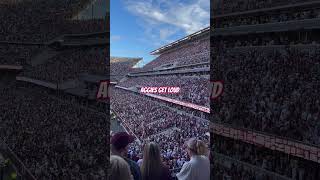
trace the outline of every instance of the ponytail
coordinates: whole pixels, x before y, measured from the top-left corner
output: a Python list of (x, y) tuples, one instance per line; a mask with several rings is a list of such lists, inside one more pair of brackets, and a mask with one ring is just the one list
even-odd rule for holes
[(207, 145), (202, 141), (200, 140), (196, 140), (196, 151), (197, 155), (209, 155), (207, 154), (208, 152)]
[(208, 154), (208, 150), (207, 146), (203, 141), (199, 140), (198, 140), (195, 138), (191, 138), (188, 142), (187, 140), (187, 145), (190, 150), (196, 155), (203, 155), (207, 156)]

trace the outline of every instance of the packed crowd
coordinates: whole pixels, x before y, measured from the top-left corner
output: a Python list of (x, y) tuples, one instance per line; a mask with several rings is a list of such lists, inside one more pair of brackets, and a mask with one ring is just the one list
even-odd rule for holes
[(217, 153), (225, 155), (239, 161), (247, 163), (263, 169), (270, 172), (276, 173), (279, 176), (284, 176), (288, 178), (295, 180), (299, 180), (306, 179), (315, 180), (320, 178), (320, 173), (316, 169), (320, 167), (320, 165), (315, 165), (316, 163), (305, 161), (301, 161), (299, 162), (297, 157), (289, 156), (284, 153), (276, 153), (272, 150), (261, 147), (257, 147), (253, 145), (247, 144), (240, 141), (232, 140), (233, 139), (219, 138), (218, 137), (214, 139)]
[(286, 21), (301, 20), (318, 18), (320, 17), (320, 13), (319, 9), (312, 9), (310, 10), (297, 10), (293, 12), (290, 12), (286, 11), (278, 13), (274, 13), (254, 15), (230, 16), (232, 17), (228, 16), (225, 18), (216, 18), (215, 21), (216, 22), (214, 27), (217, 28), (223, 28), (236, 26), (251, 25), (270, 23), (284, 22)]
[[(188, 139), (194, 137), (202, 140), (209, 145), (208, 128), (209, 124), (207, 120), (198, 117), (194, 114), (185, 109), (177, 108), (176, 105), (166, 103), (149, 98), (131, 91), (122, 90), (118, 88), (111, 87), (111, 108), (127, 130), (139, 139), (129, 146), (128, 157), (139, 163), (143, 157), (143, 144), (150, 142), (154, 142), (159, 145), (161, 157), (165, 165), (172, 169), (180, 169), (189, 159), (188, 155), (184, 148), (184, 142)], [(181, 92), (179, 94), (169, 95), (161, 94), (161, 95), (209, 107), (209, 102), (208, 98), (205, 94), (207, 93), (208, 75), (194, 76), (190, 74), (185, 76), (179, 75), (169, 75), (128, 77), (117, 85), (124, 87), (151, 86), (169, 86), (180, 87)], [(209, 62), (209, 39), (204, 39), (187, 43), (173, 50), (160, 55), (160, 56), (146, 65), (142, 68), (127, 70), (128, 65), (114, 66), (111, 60), (111, 75), (119, 73), (119, 69), (133, 73), (159, 69), (162, 69), (158, 67), (164, 67), (190, 65), (200, 63)], [(195, 69), (189, 67), (179, 68), (182, 69)], [(208, 67), (208, 65), (199, 65), (199, 67)]]
[(127, 157), (128, 150), (127, 149), (130, 144), (134, 142), (135, 138), (131, 135), (125, 132), (119, 132), (112, 135), (110, 142), (111, 155), (110, 160), (110, 164), (111, 168), (110, 173), (110, 180), (168, 180), (176, 179), (181, 180), (189, 179), (192, 180), (210, 180), (210, 171), (209, 152), (207, 146), (205, 142), (197, 138), (191, 138), (187, 139), (184, 143), (184, 149), (187, 155), (190, 160), (184, 163), (182, 167), (177, 174), (172, 174), (169, 170), (168, 166), (163, 162), (163, 158), (161, 158), (161, 148), (157, 142), (145, 142), (143, 145), (143, 155), (139, 158), (137, 162)]
[(320, 53), (319, 49), (308, 49), (308, 51), (301, 51), (293, 48), (288, 50), (268, 52), (253, 51), (230, 53), (225, 54), (217, 63), (215, 68), (219, 68), (219, 75), (225, 79), (225, 89), (220, 103), (214, 104), (214, 110), (216, 113), (215, 120), (220, 122), (229, 123), (239, 127), (243, 127), (266, 132), (285, 137), (313, 144), (319, 144), (320, 126), (320, 100), (316, 98), (320, 88), (319, 79), (319, 73), (320, 63), (318, 58)]
[(103, 32), (107, 31), (106, 24), (107, 24), (105, 20), (101, 19), (94, 19), (90, 20), (69, 20), (65, 22), (61, 28), (63, 33), (66, 34), (80, 34), (96, 32)]
[(12, 150), (37, 179), (46, 179), (50, 180), (57, 179), (100, 179), (106, 175), (104, 171), (108, 160), (108, 152), (105, 146), (105, 139), (107, 138), (109, 125), (107, 121), (107, 115), (88, 108), (83, 107), (72, 101), (66, 101), (50, 94), (46, 90), (32, 89), (14, 86), (9, 88), (3, 84), (1, 87), (0, 106), (2, 107), (0, 110), (0, 137)]
[(161, 96), (165, 96), (182, 101), (196, 104), (204, 106), (209, 107), (209, 91), (208, 87), (209, 83), (209, 77), (205, 76), (193, 75), (186, 76), (178, 75), (165, 75), (167, 76), (161, 75), (163, 76), (144, 76), (128, 78), (127, 80), (122, 82), (117, 85), (127, 87), (133, 87), (137, 86), (146, 87), (144, 86), (153, 87), (162, 87), (164, 86), (179, 87), (181, 91), (177, 94), (170, 94), (166, 93), (164, 94), (160, 94)]
[[(201, 139), (208, 144), (209, 142), (209, 138), (206, 134), (208, 131), (208, 121), (203, 119), (197, 118), (182, 111), (179, 111), (171, 107), (168, 107), (160, 103), (147, 99), (141, 95), (116, 88), (111, 88), (111, 108), (121, 120), (124, 126), (131, 130), (142, 142), (153, 141), (160, 145), (161, 154), (165, 162), (171, 169), (180, 168), (187, 159), (186, 153), (183, 150), (183, 143), (187, 138), (196, 137)], [(141, 145), (136, 141), (129, 149), (129, 156), (133, 159), (138, 160), (141, 155)]]
[(219, 14), (224, 14), (240, 12), (259, 9), (276, 7), (278, 6), (291, 5), (299, 3), (310, 2), (314, 0), (257, 0), (259, 1), (253, 0), (217, 0), (216, 2), (215, 0), (212, 10), (216, 15)]
[[(214, 35), (213, 56), (211, 74), (212, 78), (224, 81), (224, 91), (219, 100), (213, 101), (211, 110), (215, 112), (214, 121), (230, 124), (235, 127), (251, 129), (314, 145), (318, 145), (320, 141), (320, 101), (317, 95), (320, 89), (319, 79), (320, 71), (320, 63), (319, 58), (320, 52), (318, 47), (319, 41), (317, 34), (318, 28), (309, 26), (310, 30), (284, 28), (276, 32), (270, 32), (277, 30), (275, 25), (257, 33), (250, 25), (242, 28), (250, 33), (244, 35), (235, 33), (218, 37)], [(215, 162), (213, 169), (217, 179), (276, 179), (271, 177), (260, 176), (256, 168), (265, 170), (293, 179), (319, 179), (319, 164), (270, 150), (221, 137), (213, 140), (217, 152), (234, 159), (232, 165), (227, 167)], [(306, 10), (302, 7), (297, 7), (288, 11), (289, 8), (275, 11), (261, 12), (250, 15), (232, 15), (216, 19), (214, 27), (226, 27), (289, 21), (296, 20), (319, 18), (318, 4)], [(220, 3), (217, 14), (235, 12), (286, 5), (308, 1), (289, 1), (285, 0), (277, 1), (226, 1), (223, 9)], [(253, 168), (245, 169), (243, 163), (249, 164)], [(220, 30), (226, 32), (227, 28)]]
[(91, 47), (87, 48), (80, 48), (70, 49), (64, 50), (55, 56), (50, 59), (45, 64), (37, 65), (39, 66), (30, 67), (20, 75), (41, 80), (48, 81), (53, 83), (60, 82), (60, 83), (68, 80), (72, 80), (78, 78), (79, 74), (84, 73), (88, 73), (104, 75), (106, 74), (106, 68), (105, 70), (106, 64), (105, 58), (107, 55), (107, 51), (105, 48), (95, 47)]
[[(44, 89), (40, 90), (30, 87), (23, 87), (15, 84), (13, 76), (8, 79), (1, 74), (1, 78), (0, 87), (0, 137), (15, 154), (37, 179), (103, 179), (106, 175), (105, 168), (108, 163), (109, 152), (105, 145), (105, 141), (108, 136), (108, 126), (107, 115), (89, 107), (81, 105), (78, 100), (66, 99), (64, 95), (57, 96)], [(22, 43), (47, 42), (64, 34), (105, 32), (107, 23), (105, 19), (83, 20), (70, 20), (80, 11), (85, 8), (91, 0), (74, 0), (70, 1), (60, 0), (39, 0), (35, 1), (9, 1), (0, 3), (0, 41), (7, 41), (0, 44), (0, 65), (26, 65), (31, 62), (31, 58), (39, 52), (42, 46), (34, 45), (15, 45), (7, 43), (15, 42)], [(82, 72), (105, 74), (105, 64), (106, 50), (99, 48), (89, 48), (85, 49), (66, 50), (50, 60), (48, 64), (33, 67), (27, 66), (27, 71), (24, 75), (42, 80), (53, 81), (72, 79)]]
[(32, 62), (31, 61), (31, 59), (41, 48), (41, 46), (30, 46), (22, 45), (4, 44), (0, 44), (0, 65), (21, 65)]
[[(319, 99), (310, 97), (315, 97), (319, 90), (319, 61), (318, 57), (320, 52), (316, 46), (309, 46), (317, 44), (318, 40), (314, 33), (309, 33), (297, 31), (288, 33), (284, 32), (257, 34), (250, 34), (246, 36), (238, 36), (222, 37), (215, 42), (217, 42), (216, 49), (218, 53), (217, 59), (214, 63), (213, 70), (216, 76), (223, 78), (226, 82), (225, 89), (222, 99), (222, 103), (218, 103), (214, 105), (214, 111), (218, 112), (215, 120), (230, 123), (239, 127), (243, 127), (263, 131), (314, 144), (319, 144), (320, 127), (319, 118)], [(296, 19), (315, 18), (318, 10), (305, 11), (297, 9), (295, 13), (279, 12), (274, 20), (283, 21), (287, 21), (292, 18)], [(261, 20), (253, 18), (238, 22), (255, 23), (266, 23), (264, 20), (267, 15), (260, 14), (256, 17)], [(225, 21), (218, 22), (217, 25), (227, 23), (238, 25), (233, 23), (233, 20), (228, 19)], [(285, 47), (276, 49), (276, 48), (269, 50), (273, 45), (286, 45)], [(255, 49), (251, 46), (261, 46), (261, 49)], [(242, 51), (235, 51), (236, 47), (241, 47)]]
[(45, 42), (53, 39), (60, 35), (67, 33), (86, 33), (98, 31), (100, 32), (106, 30), (106, 24), (104, 20), (85, 20), (87, 21), (69, 20), (78, 12), (87, 6), (90, 0), (76, 0), (72, 1), (58, 0), (39, 0), (35, 1), (20, 1), (16, 3), (0, 3), (0, 18), (1, 22), (0, 27), (0, 41), (20, 41), (41, 42)]
[(168, 52), (166, 52), (162, 54), (154, 60), (147, 64), (143, 67), (143, 70), (151, 70), (160, 66), (167, 65), (174, 65), (178, 66), (183, 65), (187, 65), (206, 62), (209, 62), (210, 42), (209, 38), (206, 38), (201, 40), (190, 42), (175, 49)]
[(138, 63), (139, 59), (127, 58), (123, 58), (111, 57), (110, 64), (110, 76), (111, 80), (118, 81), (122, 79), (124, 77), (129, 73), (134, 71), (134, 65), (136, 65)]

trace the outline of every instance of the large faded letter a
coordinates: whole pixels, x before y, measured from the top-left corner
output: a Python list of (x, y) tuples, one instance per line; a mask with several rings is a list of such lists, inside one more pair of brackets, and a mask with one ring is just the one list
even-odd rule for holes
[(103, 80), (104, 81), (100, 81), (100, 83), (97, 93), (96, 98), (99, 99), (108, 99), (109, 97), (109, 83), (110, 85), (109, 81)]

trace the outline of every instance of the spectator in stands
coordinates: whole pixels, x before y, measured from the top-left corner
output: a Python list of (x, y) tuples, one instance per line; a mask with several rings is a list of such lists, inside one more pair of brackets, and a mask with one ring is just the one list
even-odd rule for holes
[(160, 151), (159, 147), (156, 143), (152, 142), (147, 144), (146, 144), (144, 148), (142, 164), (141, 168), (142, 178), (144, 180), (170, 180), (171, 178), (170, 173), (168, 167), (164, 165), (161, 159), (160, 155)]
[(137, 163), (139, 166), (140, 168), (142, 166), (142, 162), (143, 158), (142, 160), (142, 154), (140, 154), (142, 153), (138, 154), (138, 158), (139, 158), (137, 162)]
[(131, 173), (130, 168), (128, 164), (124, 159), (119, 156), (113, 155), (111, 155), (110, 158), (110, 165), (111, 169), (110, 178), (108, 179), (113, 180), (133, 180), (133, 177)]
[(210, 162), (207, 156), (208, 154), (208, 149), (205, 143), (202, 141), (195, 138), (191, 138), (186, 142), (187, 152), (190, 158), (190, 161), (185, 163), (182, 168), (180, 172), (176, 175), (179, 180), (209, 180), (210, 178)]
[(120, 156), (126, 160), (130, 167), (132, 175), (133, 175), (134, 179), (135, 180), (141, 180), (141, 174), (140, 169), (136, 162), (133, 161), (128, 158), (127, 159), (128, 153), (128, 145), (133, 142), (135, 138), (125, 132), (118, 132), (113, 135), (110, 142), (111, 144), (111, 149), (110, 147), (111, 153), (111, 155), (116, 155)]

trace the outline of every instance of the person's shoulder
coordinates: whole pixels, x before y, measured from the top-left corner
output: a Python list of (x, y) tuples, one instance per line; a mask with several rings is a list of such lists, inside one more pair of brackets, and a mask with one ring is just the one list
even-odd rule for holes
[(182, 177), (186, 177), (189, 176), (189, 175), (192, 171), (192, 162), (188, 161), (189, 162), (185, 162), (182, 167), (179, 173), (178, 173), (175, 175), (179, 178), (177, 179), (185, 179)]
[(201, 158), (205, 160), (209, 160), (209, 157), (204, 155), (201, 155)]
[(202, 163), (200, 164), (203, 164), (207, 166), (210, 166), (210, 159), (206, 156), (202, 156), (201, 159), (202, 159)]
[(200, 157), (202, 161), (209, 162), (210, 162), (209, 157), (205, 156), (206, 155), (201, 155)]
[(138, 163), (128, 158), (125, 158), (125, 159), (130, 166), (133, 166), (139, 168), (138, 164), (136, 164)]

